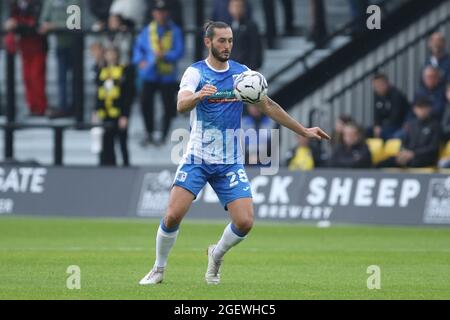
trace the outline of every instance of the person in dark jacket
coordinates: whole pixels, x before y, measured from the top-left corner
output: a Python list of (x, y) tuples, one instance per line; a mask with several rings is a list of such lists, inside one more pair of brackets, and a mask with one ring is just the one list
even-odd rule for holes
[[(270, 49), (276, 49), (277, 25), (277, 21), (276, 0), (263, 0), (264, 15), (265, 19), (267, 47)], [(294, 19), (294, 8), (292, 0), (282, 0), (281, 3), (283, 7), (284, 19), (284, 24), (285, 34), (289, 34), (293, 33), (294, 29), (293, 23)]]
[(370, 168), (372, 165), (371, 154), (367, 145), (364, 140), (362, 130), (356, 123), (352, 122), (344, 126), (342, 138), (342, 143), (336, 145), (333, 151), (330, 161), (330, 167), (337, 168)]
[(352, 20), (353, 21), (352, 28), (352, 32), (354, 35), (362, 32), (367, 29), (366, 25), (366, 21), (367, 15), (366, 11), (370, 4), (370, 0), (350, 0), (346, 1), (348, 2), (350, 8)]
[(385, 140), (399, 137), (403, 125), (405, 121), (406, 116), (410, 109), (409, 102), (402, 92), (390, 84), (386, 75), (382, 74), (378, 74), (374, 76), (372, 83), (374, 92), (374, 127), (370, 130), (375, 138), (381, 138)]
[(444, 142), (450, 140), (450, 84), (449, 82), (446, 86), (446, 104), (444, 112), (442, 119), (442, 138)]
[(321, 48), (325, 46), (325, 41), (327, 37), (328, 32), (326, 15), (325, 0), (310, 0), (309, 2), (310, 6), (310, 10), (312, 19), (311, 20), (311, 25), (309, 33), (309, 40), (315, 43), (316, 47)]
[[(57, 63), (57, 81), (59, 98), (59, 102), (55, 109), (49, 110), (48, 114), (50, 118), (69, 117), (73, 116), (75, 109), (73, 95), (70, 91), (75, 89), (74, 74), (74, 51), (77, 44), (76, 38), (73, 33), (55, 33), (56, 42), (56, 46), (55, 50)], [(59, 30), (63, 30), (67, 28), (67, 8), (72, 5), (81, 6), (82, 0), (44, 0), (41, 14), (39, 19), (40, 23), (39, 32), (43, 35), (47, 35), (52, 32)]]
[(233, 31), (234, 50), (232, 51), (231, 58), (253, 70), (261, 68), (263, 61), (263, 49), (262, 40), (256, 23), (249, 18), (248, 19), (246, 14), (247, 0), (230, 0), (229, 6), (228, 10), (232, 18), (231, 26)]
[(438, 69), (441, 74), (441, 78), (445, 81), (450, 81), (450, 56), (446, 49), (446, 40), (444, 35), (440, 32), (436, 32), (431, 35), (428, 43), (428, 47), (431, 54), (426, 58), (425, 66), (432, 66)]
[(380, 163), (378, 167), (407, 167), (416, 168), (434, 166), (437, 164), (441, 138), (440, 135), (440, 123), (432, 117), (432, 103), (426, 99), (420, 99), (415, 104), (413, 109), (416, 118), (407, 122), (405, 135), (402, 140), (402, 149), (398, 156), (390, 158)]
[(113, 0), (96, 0), (94, 1), (88, 1), (89, 8), (92, 14), (96, 19), (97, 20), (93, 26), (92, 27), (93, 31), (98, 31), (102, 30), (106, 28), (109, 16), (110, 10)]
[(415, 97), (415, 101), (424, 99), (425, 98), (431, 102), (432, 108), (432, 116), (436, 118), (436, 119), (440, 119), (444, 110), (445, 102), (445, 82), (441, 81), (443, 80), (440, 70), (435, 67), (431, 66), (427, 66), (423, 71), (422, 76), (422, 80), (418, 90), (417, 91)]
[(15, 53), (16, 47), (16, 36), (18, 36), (17, 48), (21, 51), (23, 78), (26, 98), (29, 110), (31, 116), (44, 116), (47, 109), (47, 101), (45, 85), (46, 83), (46, 67), (47, 45), (46, 37), (38, 34), (38, 20), (42, 7), (42, 1), (38, 0), (25, 0), (21, 1), (15, 0), (10, 2), (11, 14), (5, 23), (5, 28), (8, 33), (5, 40), (9, 53)]
[[(216, 21), (221, 21), (226, 23), (230, 26), (233, 20), (233, 19), (229, 11), (229, 6), (230, 0), (213, 0), (212, 3), (212, 7), (211, 20)], [(246, 6), (245, 10), (247, 19), (251, 19), (252, 17), (252, 9), (251, 5), (247, 0), (246, 2)]]
[(133, 87), (134, 78), (130, 77), (132, 73), (129, 66), (125, 66), (120, 64), (119, 50), (114, 47), (108, 47), (105, 52), (105, 56), (106, 66), (100, 68), (97, 80), (98, 85), (96, 110), (93, 116), (94, 123), (100, 121), (110, 127), (105, 129), (103, 137), (102, 150), (100, 154), (100, 165), (105, 166), (116, 166), (115, 142), (118, 138), (122, 154), (123, 166), (129, 166), (129, 159), (127, 141), (127, 132), (130, 109), (132, 98), (129, 94), (133, 91), (129, 88)]

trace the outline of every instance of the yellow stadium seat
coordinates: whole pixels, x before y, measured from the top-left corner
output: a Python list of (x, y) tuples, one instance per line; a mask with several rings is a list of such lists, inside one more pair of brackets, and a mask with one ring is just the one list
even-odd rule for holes
[(450, 142), (449, 140), (441, 151), (440, 155), (440, 159), (443, 159), (450, 158)]
[(409, 168), (405, 171), (412, 174), (429, 174), (438, 172), (436, 167), (424, 167), (422, 168)]
[(384, 156), (383, 145), (383, 140), (379, 138), (369, 138), (365, 140), (371, 153), (372, 160), (373, 164), (377, 164), (381, 161), (382, 161)]
[(400, 152), (402, 143), (400, 139), (390, 139), (385, 142), (383, 156), (384, 159), (387, 159), (391, 157), (396, 157), (399, 153)]

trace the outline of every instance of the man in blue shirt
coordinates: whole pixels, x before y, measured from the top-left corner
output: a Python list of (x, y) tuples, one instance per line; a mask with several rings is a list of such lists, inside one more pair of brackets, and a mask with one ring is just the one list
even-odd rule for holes
[(141, 100), (141, 105), (144, 122), (148, 136), (143, 142), (143, 146), (153, 142), (154, 126), (154, 99), (156, 91), (160, 91), (164, 106), (164, 113), (162, 139), (155, 142), (161, 143), (166, 139), (170, 126), (172, 118), (175, 116), (176, 110), (175, 98), (177, 89), (177, 63), (182, 57), (184, 53), (184, 43), (182, 30), (170, 19), (167, 2), (160, 0), (156, 2), (152, 11), (153, 21), (141, 32), (136, 41), (133, 54), (133, 63), (138, 66), (140, 78), (143, 82)]
[[(245, 239), (253, 225), (253, 208), (251, 188), (243, 165), (242, 152), (235, 140), (234, 132), (241, 129), (241, 120), (243, 108), (243, 102), (237, 99), (233, 91), (234, 78), (249, 68), (229, 59), (233, 45), (233, 34), (230, 26), (222, 22), (211, 22), (206, 25), (204, 41), (209, 51), (208, 59), (193, 64), (186, 71), (181, 82), (177, 106), (179, 112), (191, 112), (191, 134), (187, 150), (178, 168), (172, 188), (167, 211), (159, 226), (156, 239), (156, 261), (151, 271), (140, 281), (141, 286), (162, 283), (169, 253), (175, 242), (179, 231), (179, 227), (191, 204), (208, 181), (216, 192), (222, 205), (229, 211), (232, 221), (226, 228), (218, 243), (208, 248), (208, 265), (204, 280), (209, 284), (218, 284), (220, 280), (219, 270), (225, 253)], [(306, 129), (292, 118), (275, 102), (267, 97), (255, 105), (265, 114), (280, 124), (307, 138), (330, 139), (328, 135), (319, 128)]]

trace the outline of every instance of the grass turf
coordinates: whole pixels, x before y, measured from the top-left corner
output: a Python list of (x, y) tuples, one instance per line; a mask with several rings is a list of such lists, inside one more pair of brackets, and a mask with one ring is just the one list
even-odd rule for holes
[[(171, 256), (163, 285), (142, 287), (136, 283), (147, 273), (154, 261), (154, 241), (158, 220), (60, 219), (13, 217), (0, 218), (0, 299), (211, 299), (215, 300), (230, 299), (274, 299), (450, 299), (450, 230), (441, 228), (410, 228), (335, 226), (325, 229), (295, 224), (257, 223), (249, 238), (227, 254), (222, 270), (222, 283), (218, 286), (207, 286), (203, 279), (207, 261), (205, 251), (208, 245), (217, 241), (225, 227), (225, 222), (201, 222), (185, 221)], [(78, 265), (81, 269), (81, 290), (70, 290), (66, 289), (67, 269), (71, 265)], [(378, 265), (381, 269), (381, 290), (367, 290), (367, 268), (371, 265)]]

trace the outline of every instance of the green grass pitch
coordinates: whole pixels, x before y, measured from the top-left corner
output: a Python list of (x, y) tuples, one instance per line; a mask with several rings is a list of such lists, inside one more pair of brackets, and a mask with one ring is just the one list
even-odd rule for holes
[[(237, 299), (241, 300), (270, 299), (450, 299), (450, 230), (443, 228), (406, 228), (351, 226), (333, 226), (323, 229), (310, 225), (257, 222), (248, 239), (227, 254), (222, 269), (222, 283), (218, 286), (207, 286), (204, 281), (207, 259), (205, 252), (208, 245), (218, 241), (226, 222), (199, 222), (186, 220), (171, 255), (163, 284), (150, 287), (140, 287), (137, 282), (148, 272), (154, 261), (155, 232), (158, 224), (157, 220), (85, 219), (60, 219), (13, 217), (0, 218), (0, 299), (184, 299)], [(66, 288), (67, 269), (71, 264), (81, 267), (81, 290), (70, 290)], [(367, 267), (377, 265), (381, 270), (381, 290), (367, 289)]]

